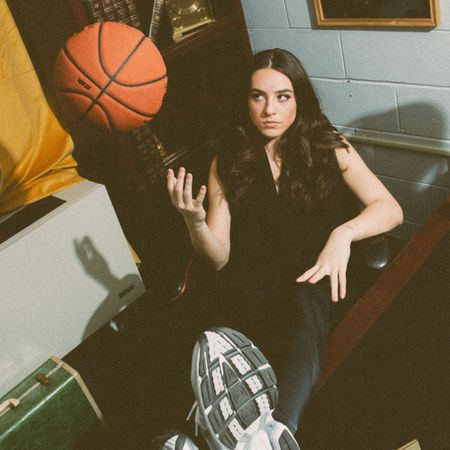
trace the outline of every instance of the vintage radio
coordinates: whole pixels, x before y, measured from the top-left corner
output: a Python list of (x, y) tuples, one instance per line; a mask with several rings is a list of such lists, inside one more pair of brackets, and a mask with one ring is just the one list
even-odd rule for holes
[(0, 235), (4, 236), (0, 244), (0, 316), (2, 320), (0, 346), (0, 396), (6, 392), (52, 355), (63, 357), (99, 328), (110, 321), (121, 311), (145, 292), (144, 285), (104, 185), (85, 181), (42, 200), (43, 206), (41, 213), (35, 214), (40, 204), (34, 204), (2, 219), (0, 226)]

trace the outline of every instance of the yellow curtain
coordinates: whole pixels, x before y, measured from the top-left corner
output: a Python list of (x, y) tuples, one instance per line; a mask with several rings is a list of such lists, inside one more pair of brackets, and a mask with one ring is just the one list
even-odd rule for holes
[(78, 174), (76, 168), (77, 164), (71, 154), (73, 150), (73, 142), (70, 136), (62, 127), (48, 105), (33, 66), (13, 18), (5, 0), (0, 0), (0, 213), (7, 212), (40, 199), (83, 180)]

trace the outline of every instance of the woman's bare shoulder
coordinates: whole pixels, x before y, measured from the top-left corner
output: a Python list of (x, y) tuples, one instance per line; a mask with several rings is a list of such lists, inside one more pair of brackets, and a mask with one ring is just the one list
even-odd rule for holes
[(356, 150), (353, 146), (343, 135), (339, 135), (342, 141), (345, 145), (345, 147), (339, 147), (335, 149), (337, 159), (341, 172), (345, 172), (350, 167), (355, 164), (359, 164), (362, 160), (360, 156)]

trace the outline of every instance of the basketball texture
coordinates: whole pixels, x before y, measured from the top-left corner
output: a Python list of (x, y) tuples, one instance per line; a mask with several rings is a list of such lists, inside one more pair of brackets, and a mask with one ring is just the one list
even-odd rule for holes
[(80, 32), (69, 38), (57, 56), (54, 69), (54, 81), (57, 99), (65, 111), (78, 120), (86, 120), (110, 131), (130, 131), (153, 119), (161, 107), (167, 87), (166, 67), (160, 52), (150, 39), (137, 29), (115, 22), (103, 22), (87, 26)]

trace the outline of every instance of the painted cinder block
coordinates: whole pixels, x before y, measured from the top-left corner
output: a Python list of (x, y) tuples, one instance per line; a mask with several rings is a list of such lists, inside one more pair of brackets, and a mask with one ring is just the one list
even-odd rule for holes
[(320, 99), (322, 109), (334, 124), (367, 129), (395, 132), (399, 131), (399, 126), (396, 108), (396, 96), (395, 89), (391, 86), (383, 85), (379, 85), (372, 83), (358, 83), (343, 81), (320, 80), (314, 79), (313, 82), (314, 87)]
[(255, 53), (256, 52), (254, 47), (252, 31), (251, 29), (247, 29), (247, 31), (249, 39), (250, 45), (252, 52), (253, 53)]
[(450, 33), (436, 31), (422, 32), (373, 31), (341, 31), (342, 48), (348, 78), (363, 80), (384, 81), (439, 86), (450, 86), (450, 58), (446, 58), (450, 44)]
[(450, 89), (419, 87), (402, 87), (400, 86), (396, 88), (398, 99), (398, 106), (401, 129), (402, 133), (431, 137), (435, 138), (450, 139)]
[(443, 0), (445, 1), (441, 1), (440, 12), (440, 23), (437, 29), (442, 30), (450, 30), (450, 4), (448, 0)]
[(289, 28), (289, 24), (285, 5), (283, 0), (243, 0), (241, 1), (247, 25), (250, 28)]
[(314, 17), (314, 12), (312, 6), (308, 6), (307, 0), (285, 0), (288, 16), (288, 20), (291, 28), (307, 28), (311, 29), (315, 22)]
[(338, 32), (332, 31), (314, 31), (295, 29), (286, 30), (278, 29), (269, 30), (268, 29), (252, 29), (252, 38), (255, 51), (278, 47), (290, 51), (298, 57), (304, 66), (309, 76), (315, 77), (345, 78), (343, 62), (341, 55)]

